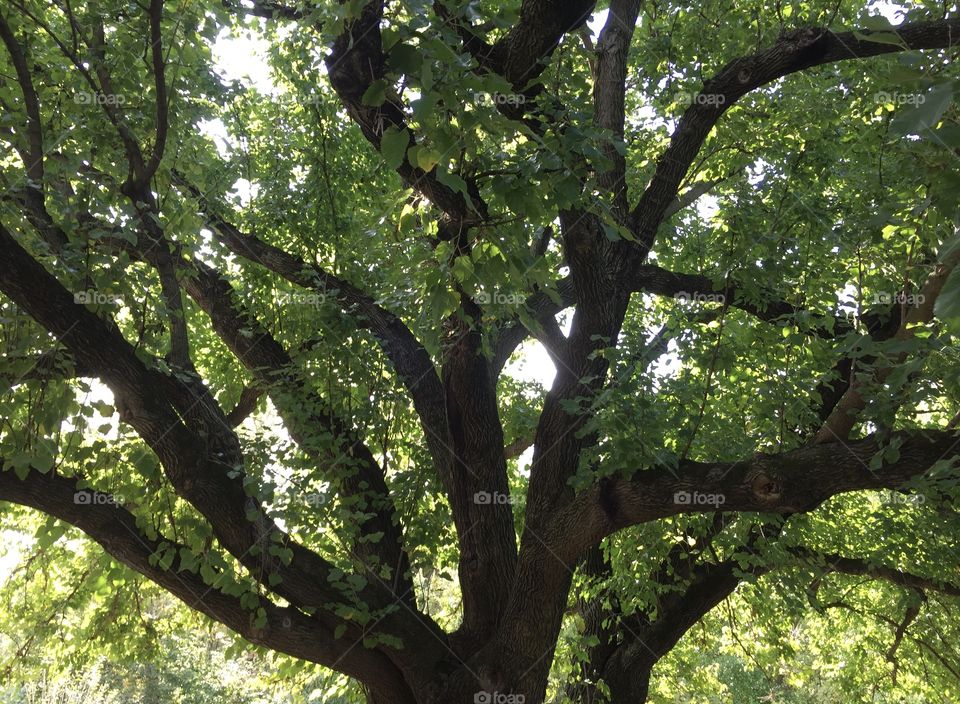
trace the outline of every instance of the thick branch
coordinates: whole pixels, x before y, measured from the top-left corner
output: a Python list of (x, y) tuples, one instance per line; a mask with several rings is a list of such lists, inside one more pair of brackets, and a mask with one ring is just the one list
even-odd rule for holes
[(870, 36), (880, 34), (884, 40), (891, 33), (866, 30), (836, 33), (826, 28), (808, 27), (783, 36), (771, 47), (730, 62), (713, 78), (705, 82), (700, 95), (711, 98), (703, 101), (695, 100), (682, 117), (671, 139), (670, 145), (660, 158), (654, 175), (631, 215), (632, 226), (639, 243), (638, 258), (644, 258), (652, 246), (657, 229), (677, 192), (683, 178), (710, 132), (724, 112), (740, 98), (755, 89), (787, 75), (813, 67), (842, 60), (857, 59), (909, 50), (947, 48), (960, 43), (960, 19), (949, 19), (933, 22), (904, 24), (894, 29), (902, 45), (870, 40)]
[[(174, 378), (147, 368), (111, 321), (105, 320), (74, 302), (71, 294), (18, 244), (4, 226), (0, 225), (0, 289), (68, 348), (74, 358), (111, 388), (122, 420), (130, 424), (156, 453), (174, 489), (208, 519), (220, 543), (254, 574), (279, 573), (284, 581), (273, 590), (295, 604), (317, 606), (338, 600), (339, 594), (326, 582), (331, 566), (316, 554), (292, 541), (244, 490), (241, 478), (229, 475), (243, 461), (238, 442), (222, 416)], [(254, 554), (251, 550), (274, 532), (281, 537), (281, 542), (291, 548), (295, 557), (286, 565), (262, 550)], [(255, 511), (255, 520), (250, 520), (250, 509)], [(191, 429), (206, 431), (199, 436)]]
[[(382, 540), (363, 541), (355, 547), (359, 556), (377, 558), (389, 566), (393, 576), (391, 591), (412, 603), (413, 598), (408, 559), (404, 551), (402, 534), (382, 468), (364, 442), (346, 423), (329, 412), (324, 401), (309, 391), (310, 385), (301, 375), (286, 351), (250, 313), (237, 304), (230, 284), (209, 267), (195, 260), (190, 275), (184, 278), (184, 288), (209, 317), (214, 330), (273, 400), (291, 436), (310, 457), (332, 463), (327, 473), (345, 495), (361, 499), (371, 517), (360, 522), (361, 533), (370, 536), (382, 532)], [(317, 441), (328, 432), (334, 441), (332, 448), (327, 441)]]
[(610, 688), (613, 703), (644, 701), (651, 668), (656, 662), (670, 651), (685, 633), (719, 603), (730, 595), (742, 580), (745, 573), (761, 576), (774, 571), (812, 564), (824, 572), (863, 576), (885, 581), (909, 590), (934, 591), (954, 597), (960, 596), (960, 585), (881, 565), (872, 565), (862, 559), (824, 553), (801, 547), (787, 550), (796, 559), (776, 564), (740, 564), (734, 559), (698, 565), (692, 579), (682, 592), (661, 606), (654, 620), (644, 623), (633, 618), (630, 627), (620, 627), (621, 644), (603, 663), (603, 679)]
[[(548, 318), (552, 318), (575, 302), (573, 284), (569, 276), (556, 282), (558, 301), (543, 291), (535, 292), (524, 301), (524, 305), (530, 313), (532, 318), (539, 322), (541, 326), (546, 326)], [(499, 375), (506, 363), (517, 348), (530, 336), (530, 332), (519, 318), (504, 325), (496, 342), (491, 361), (491, 367), (495, 375)]]
[[(709, 277), (704, 275), (673, 272), (652, 264), (640, 264), (633, 268), (628, 284), (632, 292), (644, 292), (676, 298), (687, 302), (708, 301), (725, 301), (731, 306), (742, 310), (765, 322), (773, 322), (779, 319), (793, 317), (804, 313), (805, 309), (773, 296), (765, 302), (757, 303), (744, 299), (739, 289), (733, 283), (717, 288)], [(814, 331), (819, 337), (834, 338), (852, 330), (851, 322), (844, 316), (824, 316), (832, 322), (816, 324)]]
[(496, 625), (512, 588), (517, 559), (516, 538), (512, 506), (506, 499), (510, 496), (503, 437), (494, 377), (481, 353), (480, 310), (464, 296), (465, 311), (470, 320), (452, 318), (448, 323), (448, 342), (444, 354), (442, 374), (456, 475), (455, 485), (448, 498), (457, 521), (459, 556), (458, 570), (463, 600), (463, 620), (454, 638), (455, 648), (462, 653), (471, 653), (488, 639)]
[[(335, 41), (325, 61), (331, 84), (343, 103), (350, 117), (357, 123), (367, 140), (379, 149), (384, 131), (389, 127), (407, 131), (411, 148), (417, 143), (414, 132), (407, 124), (399, 97), (390, 95), (389, 85), (385, 85), (386, 100), (380, 105), (364, 104), (363, 97), (376, 80), (386, 83), (385, 71), (386, 65), (380, 28), (385, 3), (381, 0), (373, 0), (364, 5), (359, 16), (347, 23), (343, 32)], [(460, 192), (455, 191), (438, 180), (435, 170), (425, 171), (404, 157), (396, 171), (411, 188), (418, 190), (450, 218), (443, 228), (452, 231), (451, 238), (459, 235), (461, 230), (477, 222), (487, 210), (475, 191), (469, 203)]]
[(434, 461), (445, 482), (451, 482), (450, 472), (449, 441), (444, 406), (444, 397), (439, 377), (428, 353), (399, 317), (378, 305), (372, 298), (350, 283), (296, 257), (250, 234), (244, 233), (223, 218), (215, 214), (203, 195), (181, 178), (181, 182), (201, 204), (207, 217), (208, 223), (218, 240), (237, 255), (259, 264), (295, 284), (315, 291), (334, 302), (361, 327), (369, 329), (392, 364), (410, 394), (424, 430), (424, 435)]
[(27, 175), (34, 188), (42, 189), (44, 171), (42, 126), (38, 96), (34, 87), (25, 52), (16, 39), (11, 28), (2, 14), (0, 14), (0, 36), (10, 55), (24, 99), (24, 103), (27, 119), (26, 130), (28, 145), (24, 160)]
[(161, 24), (164, 0), (151, 0), (149, 12), (151, 50), (155, 89), (156, 109), (155, 139), (152, 153), (149, 161), (146, 165), (142, 177), (144, 184), (150, 180), (158, 168), (164, 152), (168, 130), (169, 109), (165, 76), (165, 63), (162, 46)]
[[(405, 690), (403, 676), (384, 655), (361, 646), (349, 637), (335, 639), (331, 631), (293, 607), (281, 607), (261, 598), (259, 605), (266, 610), (267, 622), (262, 626), (254, 626), (254, 613), (240, 605), (240, 600), (208, 585), (197, 573), (184, 567), (180, 552), (190, 549), (167, 539), (149, 539), (139, 529), (135, 516), (115, 501), (77, 503), (76, 497), (82, 493), (103, 494), (89, 489), (79, 490), (76, 479), (31, 471), (24, 480), (18, 479), (12, 471), (0, 471), (0, 499), (31, 507), (77, 527), (98, 543), (115, 559), (150, 579), (192, 608), (223, 624), (255, 644), (333, 668), (385, 693)], [(161, 550), (176, 550), (177, 555), (169, 569), (163, 570), (150, 556), (160, 554)]]
[(37, 380), (44, 382), (55, 379), (60, 380), (70, 379), (78, 377), (91, 376), (90, 371), (83, 366), (75, 362), (69, 354), (62, 350), (51, 350), (40, 354), (31, 360), (29, 368), (19, 373), (6, 373), (0, 374), (3, 384), (12, 389), (20, 384), (28, 381)]
[(550, 56), (565, 34), (575, 29), (586, 21), (593, 9), (595, 2), (591, 0), (524, 0), (521, 5), (519, 22), (504, 37), (493, 45), (490, 54), (490, 65), (510, 82), (515, 90), (522, 90), (544, 70), (545, 64), (544, 60)]
[[(766, 302), (756, 303), (744, 299), (739, 289), (732, 284), (719, 288), (715, 287), (713, 280), (704, 275), (674, 272), (652, 264), (636, 264), (630, 270), (626, 280), (626, 287), (632, 292), (638, 293), (645, 292), (670, 297), (687, 294), (690, 301), (709, 300), (721, 294), (731, 307), (737, 308), (767, 322), (773, 322), (784, 317), (793, 317), (805, 313), (804, 309), (772, 295)], [(556, 298), (541, 291), (532, 294), (523, 302), (533, 318), (546, 327), (549, 319), (577, 302), (572, 279), (567, 277), (556, 282)], [(518, 346), (530, 336), (530, 331), (517, 319), (504, 327), (496, 344), (491, 364), (498, 374)], [(850, 321), (844, 316), (826, 316), (831, 322), (818, 324), (813, 329), (818, 336), (826, 338), (837, 338), (852, 329)]]
[[(624, 134), (625, 86), (629, 50), (640, 6), (640, 0), (612, 0), (607, 18), (599, 37), (596, 51), (598, 55), (593, 97), (594, 105), (594, 119), (597, 125), (611, 132), (614, 140), (622, 142)], [(598, 184), (606, 192), (611, 194), (615, 213), (625, 221), (627, 215), (628, 201), (626, 182), (626, 160), (622, 150), (611, 142), (603, 147), (604, 154), (612, 163), (612, 167), (598, 176)]]
[(901, 443), (899, 460), (887, 463), (875, 470), (869, 469), (870, 460), (882, 449), (874, 436), (842, 444), (810, 445), (779, 455), (759, 455), (737, 462), (682, 462), (675, 470), (667, 467), (638, 472), (632, 480), (614, 479), (601, 482), (579, 495), (576, 501), (558, 514), (553, 526), (557, 536), (557, 554), (571, 560), (605, 536), (624, 527), (680, 513), (701, 512), (719, 507), (726, 511), (754, 511), (786, 514), (811, 511), (835, 494), (866, 489), (897, 488), (909, 479), (923, 474), (937, 462), (955, 457), (960, 447), (960, 437), (954, 431), (927, 431), (893, 433)]
[[(124, 119), (117, 105), (110, 99), (99, 101), (108, 119), (117, 131), (126, 152), (129, 166), (128, 185), (135, 185), (139, 191), (144, 189), (148, 179), (143, 178), (145, 171), (143, 154), (136, 136)], [(106, 57), (106, 39), (103, 18), (98, 16), (93, 23), (93, 41), (90, 47), (91, 54), (94, 58), (93, 65), (99, 84), (99, 92), (108, 98), (115, 95), (113, 84)], [(95, 90), (97, 86), (88, 78)]]
[(264, 394), (263, 389), (255, 386), (246, 386), (242, 391), (235, 407), (226, 415), (226, 419), (229, 425), (234, 428), (241, 424), (244, 420), (252, 414), (255, 409), (257, 404)]
[(872, 564), (862, 558), (853, 558), (831, 553), (823, 553), (806, 548), (793, 548), (789, 552), (804, 563), (813, 564), (828, 572), (836, 572), (850, 575), (863, 576), (885, 581), (907, 589), (926, 591), (935, 591), (949, 596), (960, 597), (960, 584), (924, 576), (882, 565)]

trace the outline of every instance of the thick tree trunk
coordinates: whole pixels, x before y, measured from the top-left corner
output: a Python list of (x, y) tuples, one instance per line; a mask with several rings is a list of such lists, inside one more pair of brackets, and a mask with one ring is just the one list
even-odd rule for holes
[(365, 690), (364, 694), (366, 704), (419, 704), (420, 700), (417, 699), (412, 691), (407, 690), (390, 694)]
[(604, 679), (610, 690), (609, 700), (593, 700), (589, 703), (607, 701), (611, 704), (644, 704), (647, 700), (651, 675), (651, 667), (637, 667), (623, 668), (612, 664)]
[[(894, 44), (868, 30), (839, 34), (815, 27), (784, 34), (774, 45), (733, 61), (704, 83), (702, 97), (685, 111), (632, 210), (624, 135), (625, 88), (640, 0), (613, 0), (593, 58), (593, 125), (616, 137), (602, 147), (610, 166), (570, 151), (582, 194), (547, 219), (530, 218), (531, 230), (559, 220), (561, 255), (570, 275), (557, 283), (557, 301), (539, 281), (527, 302), (539, 326), (516, 314), (509, 318), (471, 298), (471, 286), (456, 286), (459, 310), (445, 314), (440, 367), (403, 321), (406, 315), (380, 307), (380, 291), (367, 293), (272, 244), (274, 235), (248, 235), (222, 219), (200, 191), (175, 174), (172, 198), (190, 194), (201, 203), (217, 242), (300, 288), (330, 295), (344, 315), (372, 334), (413, 402), (456, 531), (463, 618), (457, 633), (446, 633), (418, 603), (409, 550), (443, 545), (442, 536), (403, 531), (408, 517), (391, 494), (387, 459), (365, 445), (368, 429), (351, 424), (313, 384), (312, 372), (238, 298), (232, 277), (191, 255), (150, 186), (169, 179), (163, 153), (169, 124), (161, 0), (150, 0), (149, 26), (156, 101), (156, 134), (145, 142), (109, 103), (102, 104), (128, 162), (128, 181), (113, 195), (135, 207), (133, 244), (104, 220), (102, 229), (119, 241), (80, 242), (62, 204), (47, 211), (43, 114), (33, 78), (48, 79), (1, 14), (0, 33), (23, 93), (25, 125), (6, 131), (28, 140), (19, 147), (28, 183), (22, 214), (50, 250), (0, 225), (0, 291), (68, 349), (78, 372), (98, 377), (114, 393), (119, 419), (134, 429), (159, 459), (170, 487), (205, 519), (226, 556), (244, 567), (262, 595), (262, 624), (244, 601), (188, 567), (191, 546), (142, 535), (144, 514), (115, 503), (78, 502), (74, 477), (32, 470), (26, 481), (0, 471), (0, 499), (36, 508), (82, 529), (117, 559), (256, 644), (334, 669), (365, 684), (366, 704), (542, 704), (576, 566), (607, 572), (597, 546), (620, 529), (702, 509), (677, 503), (676, 493), (712, 490), (725, 497), (725, 512), (801, 512), (845, 491), (898, 487), (955, 450), (955, 433), (929, 430), (895, 434), (901, 457), (875, 468), (871, 461), (883, 447), (876, 437), (727, 462), (684, 460), (630, 477), (610, 474), (577, 492), (571, 480), (598, 439), (593, 402), (607, 387), (608, 368), (633, 294), (669, 295), (715, 289), (706, 275), (669, 272), (646, 261), (685, 180), (719, 119), (738, 99), (793, 72), (838, 61), (915, 49), (955, 47), (960, 19), (902, 25)], [(204, 384), (191, 357), (183, 292), (208, 316), (210, 327), (275, 407), (289, 435), (357, 515), (348, 550), (357, 572), (347, 576), (326, 545), (299, 542), (247, 482), (249, 459), (214, 386)], [(647, 701), (652, 669), (689, 629), (737, 587), (741, 569), (730, 559), (702, 564), (691, 551), (658, 572), (680, 589), (662, 594), (655, 613), (627, 617), (594, 604), (581, 606), (587, 633), (601, 638), (566, 694), (569, 701), (600, 704), (602, 680), (615, 704)], [(330, 83), (363, 135), (386, 155), (387, 134), (405, 134), (410, 146), (431, 144), (399, 95), (370, 98), (397, 83), (399, 66), (391, 66), (397, 17), (385, 0), (372, 0), (352, 9), (325, 59)], [(533, 132), (573, 127), (534, 99), (543, 88), (535, 82), (563, 37), (582, 25), (597, 3), (587, 0), (523, 0), (516, 25), (489, 46), (471, 22), (449, 15), (479, 73), (502, 76), (527, 106), (500, 110)], [(166, 360), (130, 340), (109, 314), (78, 306), (60, 251), (69, 243), (130, 257), (155, 268), (167, 309), (171, 354)], [(505, 360), (528, 335), (542, 339), (558, 372), (537, 423), (519, 550), (497, 383)], [(442, 178), (447, 162), (425, 166), (406, 149), (395, 171), (440, 217), (434, 242), (441, 265), (470, 261), (471, 247), (500, 226), (467, 156), (459, 158), (458, 189)], [(824, 385), (821, 440), (846, 439), (865, 400), (846, 378), (871, 359), (839, 363), (839, 378)], [(830, 569), (885, 579), (910, 589), (944, 588), (928, 579), (840, 556), (825, 556)], [(728, 304), (769, 322), (801, 311), (785, 301), (760, 307), (726, 285)], [(929, 322), (937, 294), (959, 258), (955, 251), (925, 285), (926, 307), (902, 323)], [(96, 73), (103, 96), (112, 94), (102, 21), (94, 25)], [(308, 15), (269, 0), (252, 0), (262, 16), (306, 21)], [(333, 608), (348, 602), (382, 613), (371, 626)], [(869, 330), (876, 340), (914, 334), (898, 324)], [(597, 208), (607, 196), (622, 236), (615, 236)], [(154, 556), (172, 545), (179, 560), (163, 569)], [(555, 313), (573, 307), (569, 336), (562, 334)], [(392, 636), (403, 648), (372, 638), (371, 630)], [(89, 225), (101, 222), (96, 208), (79, 219)], [(392, 26), (388, 44), (380, 34), (385, 19)], [(78, 69), (84, 63), (56, 41)], [(489, 342), (496, 343), (492, 364), (486, 355)]]

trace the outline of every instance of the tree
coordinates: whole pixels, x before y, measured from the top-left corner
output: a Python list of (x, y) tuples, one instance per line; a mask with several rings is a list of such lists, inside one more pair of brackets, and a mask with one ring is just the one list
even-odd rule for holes
[[(4, 398), (0, 497), (80, 530), (114, 559), (258, 646), (332, 669), (358, 681), (370, 703), (645, 701), (653, 668), (720, 604), (757, 590), (762, 614), (837, 614), (823, 639), (843, 642), (840, 624), (872, 624), (891, 678), (957, 693), (958, 668), (930, 620), (955, 613), (960, 584), (957, 554), (939, 539), (957, 535), (957, 433), (957, 214), (956, 10), (925, 2), (902, 12), (896, 25), (853, 3), (778, 3), (773, 8), (614, 1), (600, 11), (590, 2), (369, 2), (77, 3), (10, 0), (0, 12), (3, 207), (0, 223)], [(276, 93), (220, 80), (210, 46), (227, 26), (255, 31), (268, 40)], [(558, 372), (548, 392), (517, 374), (511, 362), (534, 342), (546, 349)], [(455, 571), (455, 609), (430, 591)], [(596, 36), (587, 23), (607, 13)]]

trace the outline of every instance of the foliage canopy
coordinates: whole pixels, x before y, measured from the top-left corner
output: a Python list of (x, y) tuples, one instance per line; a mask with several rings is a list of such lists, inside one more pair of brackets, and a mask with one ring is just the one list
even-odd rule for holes
[[(949, 3), (680, 3), (631, 0), (377, 1), (6, 0), (0, 11), (0, 499), (9, 536), (30, 536), (2, 592), (14, 607), (1, 620), (5, 666), (23, 680), (92, 663), (194, 658), (205, 673), (221, 667), (181, 635), (215, 621), (211, 644), (230, 631), (258, 651), (244, 667), (272, 667), (293, 697), (389, 704), (692, 701), (960, 701), (957, 424), (960, 401), (960, 279), (958, 9)], [(213, 49), (242, 33), (258, 38), (272, 79), (269, 89), (222, 76)], [(122, 669), (108, 677), (140, 680), (139, 696), (190, 702), (191, 676)], [(528, 372), (535, 349), (558, 370), (547, 389)], [(248, 692), (212, 688), (209, 695), (242, 701)]]

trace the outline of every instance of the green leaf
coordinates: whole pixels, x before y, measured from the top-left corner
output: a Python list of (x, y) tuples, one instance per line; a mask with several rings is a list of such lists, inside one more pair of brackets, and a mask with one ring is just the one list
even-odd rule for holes
[(375, 107), (382, 105), (386, 100), (386, 82), (382, 79), (378, 79), (371, 83), (361, 98), (361, 104)]
[(899, 110), (891, 123), (891, 131), (896, 134), (904, 135), (909, 134), (919, 134), (936, 126), (953, 99), (953, 84), (944, 82), (934, 86), (925, 93), (920, 95), (916, 104)]
[(453, 273), (455, 278), (462, 283), (472, 280), (475, 273), (474, 264), (469, 256), (458, 256), (453, 263)]
[(422, 64), (422, 58), (420, 52), (415, 48), (407, 44), (399, 43), (392, 48), (389, 53), (391, 67), (401, 73), (409, 75), (415, 74), (420, 68)]
[(439, 161), (440, 155), (438, 152), (432, 149), (422, 147), (418, 150), (417, 157), (417, 165), (425, 172), (430, 172)]
[(579, 179), (573, 173), (568, 173), (554, 183), (554, 190), (558, 197), (558, 204), (562, 207), (568, 207), (574, 204), (580, 199), (582, 186)]
[(960, 330), (960, 267), (956, 267), (949, 275), (934, 303), (934, 314), (942, 320), (951, 321), (953, 327)]
[(472, 205), (472, 199), (470, 196), (467, 183), (459, 174), (448, 171), (446, 168), (438, 168), (436, 174), (437, 180), (441, 183), (464, 196), (467, 203)]
[(879, 32), (892, 30), (893, 26), (888, 18), (882, 14), (876, 14), (863, 17), (858, 21), (864, 28), (873, 32)]
[(960, 231), (959, 231), (949, 238), (939, 247), (937, 255), (937, 260), (942, 263), (954, 258), (960, 246)]
[(367, 586), (367, 581), (362, 575), (354, 574), (349, 574), (346, 579), (347, 583), (356, 591), (360, 591)]
[(601, 225), (607, 238), (612, 241), (624, 240), (631, 241), (635, 241), (635, 238), (632, 232), (627, 228), (615, 223), (601, 222)]
[(892, 45), (904, 48), (906, 48), (906, 44), (902, 38), (894, 32), (875, 32), (865, 33), (854, 31), (853, 33), (856, 38), (861, 41)]
[(380, 148), (387, 165), (391, 169), (396, 169), (403, 163), (404, 155), (409, 144), (410, 137), (409, 132), (405, 129), (399, 130), (395, 126), (391, 126), (385, 130), (381, 140)]

